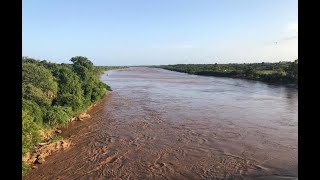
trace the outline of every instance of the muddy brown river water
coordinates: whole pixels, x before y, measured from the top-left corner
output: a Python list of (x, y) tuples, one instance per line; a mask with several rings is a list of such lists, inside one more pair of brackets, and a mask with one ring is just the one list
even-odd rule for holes
[(112, 70), (101, 76), (101, 80), (111, 86), (113, 90), (102, 102), (89, 111), (91, 118), (82, 122), (72, 122), (67, 129), (63, 129), (63, 136), (71, 139), (72, 145), (69, 149), (50, 155), (37, 169), (33, 169), (24, 179), (193, 179), (297, 179), (298, 173), (298, 94), (297, 89), (265, 84), (261, 82), (227, 78), (207, 77), (191, 75), (154, 68), (135, 67), (124, 70)]

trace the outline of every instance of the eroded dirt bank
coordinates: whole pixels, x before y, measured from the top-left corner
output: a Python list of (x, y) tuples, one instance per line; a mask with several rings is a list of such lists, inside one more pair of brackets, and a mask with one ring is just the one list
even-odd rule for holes
[(114, 91), (95, 107), (88, 111), (92, 118), (81, 122), (76, 121), (71, 123), (68, 128), (62, 130), (62, 135), (70, 140), (71, 146), (66, 150), (54, 154), (46, 158), (46, 161), (37, 168), (32, 170), (24, 179), (229, 179), (295, 179), (297, 175), (297, 142), (296, 91), (240, 80), (199, 77), (147, 68), (131, 68), (127, 70), (119, 70), (110, 72), (101, 78), (113, 87)]

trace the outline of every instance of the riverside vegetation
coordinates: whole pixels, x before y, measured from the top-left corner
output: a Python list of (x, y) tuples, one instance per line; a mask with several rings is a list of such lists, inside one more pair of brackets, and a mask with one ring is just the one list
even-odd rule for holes
[[(66, 125), (73, 117), (77, 117), (91, 105), (101, 99), (111, 88), (99, 80), (99, 76), (105, 71), (124, 67), (100, 66), (94, 66), (93, 64), (87, 57), (78, 56), (71, 58), (72, 64), (58, 64), (45, 61), (46, 60), (41, 61), (26, 57), (22, 57), (22, 156), (31, 151), (37, 143), (44, 142), (44, 138), (41, 132), (47, 132), (55, 128)], [(22, 161), (22, 174), (24, 175), (30, 168), (28, 164), (24, 161)], [(54, 135), (50, 139), (61, 139), (55, 135)]]
[(264, 62), (260, 63), (242, 64), (216, 64), (218, 63), (212, 64), (185, 64), (169, 65), (153, 66), (165, 69), (174, 71), (181, 72), (198, 75), (212, 76), (227, 77), (238, 78), (263, 81), (268, 83), (281, 84), (292, 84), (297, 85), (298, 81), (298, 59), (293, 62), (264, 63)]

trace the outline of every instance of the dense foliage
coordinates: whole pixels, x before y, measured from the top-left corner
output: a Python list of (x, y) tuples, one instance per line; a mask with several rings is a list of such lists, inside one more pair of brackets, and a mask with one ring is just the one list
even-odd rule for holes
[[(68, 123), (71, 117), (76, 116), (81, 112), (88, 108), (91, 104), (99, 100), (105, 95), (107, 91), (111, 90), (109, 86), (103, 83), (99, 80), (99, 76), (107, 69), (111, 68), (101, 67), (95, 67), (91, 61), (85, 57), (77, 56), (70, 59), (73, 64), (58, 64), (45, 61), (39, 61), (31, 58), (25, 57), (22, 58), (22, 138), (22, 155), (29, 151), (35, 144), (42, 140), (40, 138), (39, 130), (61, 126)], [(23, 167), (23, 175), (28, 168), (24, 162)]]
[(22, 154), (25, 154), (33, 144), (34, 144), (40, 141), (39, 135), (37, 131), (39, 130), (39, 126), (34, 120), (34, 119), (28, 111), (26, 111), (22, 110), (22, 144), (23, 142), (22, 150)]
[(184, 64), (170, 65), (156, 66), (164, 69), (181, 72), (192, 74), (200, 75), (213, 76), (227, 77), (249, 79), (254, 80), (258, 80), (271, 83), (290, 84), (298, 84), (298, 59), (293, 62), (266, 63), (238, 64)]

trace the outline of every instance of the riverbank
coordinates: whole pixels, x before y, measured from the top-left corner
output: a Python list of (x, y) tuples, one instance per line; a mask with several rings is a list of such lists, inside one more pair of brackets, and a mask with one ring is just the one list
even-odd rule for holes
[(22, 57), (22, 158), (22, 176), (30, 169), (30, 164), (41, 163), (46, 155), (41, 156), (37, 150), (50, 154), (51, 150), (48, 146), (57, 147), (52, 151), (57, 151), (62, 148), (68, 148), (68, 142), (61, 139), (60, 135), (61, 131), (60, 128), (68, 125), (72, 121), (76, 120), (81, 121), (91, 117), (85, 112), (101, 100), (111, 88), (100, 80), (99, 76), (104, 73), (104, 68), (112, 69), (120, 67), (109, 67), (105, 66), (101, 67), (94, 66), (88, 58), (80, 56), (76, 56), (69, 59), (73, 64), (60, 64), (48, 62), (44, 60), (42, 61), (26, 57)]
[(47, 129), (44, 129), (39, 132), (42, 139), (40, 143), (34, 145), (29, 152), (25, 153), (22, 159), (31, 169), (37, 169), (40, 165), (44, 163), (46, 158), (50, 156), (59, 151), (65, 150), (69, 148), (72, 144), (72, 143), (68, 137), (66, 137), (60, 136), (65, 132), (63, 131), (67, 130), (70, 124), (75, 121), (82, 122), (91, 118), (89, 111), (91, 111), (95, 106), (99, 105), (102, 101), (110, 96), (110, 93), (106, 93), (103, 97), (102, 99), (91, 105), (84, 111), (79, 114), (78, 116), (70, 118), (67, 124), (64, 125), (64, 126)]
[(173, 71), (185, 73), (190, 74), (206, 76), (225, 77), (252, 80), (264, 82), (271, 84), (278, 85), (284, 85), (288, 87), (298, 88), (298, 62), (297, 60), (293, 62), (265, 63), (238, 64), (183, 64), (171, 65), (151, 66), (155, 67)]
[[(231, 75), (227, 73), (225, 74), (216, 73), (218, 74), (211, 73), (213, 74), (197, 73), (199, 74), (185, 72), (173, 70), (171, 69), (165, 69), (167, 70), (177, 72), (184, 73), (192, 75), (204, 76), (213, 77), (222, 77), (236, 79), (241, 79), (253, 81), (258, 81), (263, 82), (270, 85), (278, 85), (285, 86), (285, 87), (298, 89), (298, 84), (296, 83), (291, 83), (291, 84), (280, 81), (272, 81), (261, 79), (255, 79), (251, 77), (242, 76), (238, 74)], [(161, 68), (164, 69), (166, 68)]]

